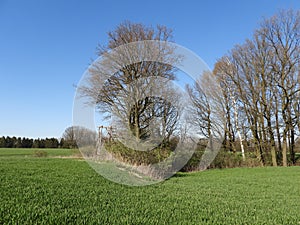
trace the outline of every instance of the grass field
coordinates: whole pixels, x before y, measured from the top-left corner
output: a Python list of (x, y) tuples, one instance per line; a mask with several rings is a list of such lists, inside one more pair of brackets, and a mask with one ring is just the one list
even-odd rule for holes
[(98, 175), (84, 160), (73, 158), (58, 158), (57, 156), (70, 156), (77, 153), (73, 150), (53, 150), (47, 149), (48, 157), (33, 157), (34, 150), (18, 149), (0, 149), (0, 224), (300, 224), (300, 167), (278, 168), (262, 168), (213, 170), (189, 174), (181, 173), (162, 183), (144, 187), (129, 187), (110, 182)]

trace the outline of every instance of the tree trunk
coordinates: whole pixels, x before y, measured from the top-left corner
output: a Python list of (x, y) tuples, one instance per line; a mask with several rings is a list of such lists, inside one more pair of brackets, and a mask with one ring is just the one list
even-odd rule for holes
[(277, 163), (276, 150), (275, 145), (272, 145), (271, 150), (272, 164), (274, 167), (277, 167)]
[(269, 112), (267, 115), (267, 123), (270, 139), (271, 149), (272, 165), (275, 167), (277, 167), (277, 160), (276, 147), (274, 134), (272, 128), (271, 117)]
[(287, 140), (286, 135), (286, 131), (284, 131), (283, 138), (282, 154), (282, 163), (284, 167), (287, 167), (287, 143), (286, 138)]
[(138, 111), (138, 107), (135, 107), (135, 122), (134, 120), (135, 126), (135, 136), (138, 141), (140, 138), (140, 131), (139, 120)]
[(257, 129), (257, 125), (255, 121), (254, 127), (255, 125), (255, 130), (253, 132), (255, 140), (256, 150), (256, 155), (262, 167), (263, 165), (264, 167), (264, 159), (263, 155), (262, 146), (260, 142), (260, 140)]
[(278, 152), (281, 153), (282, 153), (282, 146), (281, 141), (280, 126), (279, 122), (278, 109), (278, 105), (277, 98), (275, 98), (275, 105), (276, 103), (275, 111), (276, 109), (275, 114), (276, 127), (276, 131), (278, 146)]
[(293, 164), (293, 166), (296, 162), (295, 157), (295, 136), (294, 129), (292, 129), (291, 132), (291, 140), (290, 153), (290, 157)]
[(290, 128), (289, 135), (289, 146), (290, 160), (294, 166), (295, 163), (295, 153), (294, 149), (295, 145), (295, 133), (294, 128), (292, 124), (291, 112), (289, 115), (289, 124)]

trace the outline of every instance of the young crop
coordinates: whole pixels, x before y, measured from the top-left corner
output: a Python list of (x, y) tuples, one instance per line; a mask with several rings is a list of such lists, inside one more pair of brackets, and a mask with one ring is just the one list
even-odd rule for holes
[(35, 157), (31, 154), (24, 156), (4, 156), (0, 151), (0, 224), (299, 224), (300, 196), (300, 167), (278, 168), (245, 168), (217, 170), (211, 170), (195, 173), (180, 173), (162, 183), (144, 187), (130, 187), (110, 182), (99, 175), (84, 161), (72, 158), (45, 157), (41, 158)]

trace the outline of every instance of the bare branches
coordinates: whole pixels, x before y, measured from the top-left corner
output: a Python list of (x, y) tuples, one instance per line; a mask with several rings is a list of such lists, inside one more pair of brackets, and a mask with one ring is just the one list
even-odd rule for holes
[[(247, 119), (247, 123), (251, 131), (252, 137), (256, 145), (256, 153), (262, 164), (264, 164), (265, 159), (271, 151), (272, 162), (275, 167), (281, 157), (283, 166), (287, 166), (287, 149), (289, 149), (291, 162), (294, 163), (294, 142), (296, 130), (295, 129), (299, 120), (299, 114), (297, 105), (299, 102), (299, 89), (300, 45), (300, 13), (292, 11), (283, 11), (269, 19), (265, 20), (254, 34), (253, 38), (242, 45), (238, 45), (226, 56), (220, 59), (216, 65), (215, 72), (221, 77), (225, 84), (230, 84), (233, 89), (234, 95)], [(228, 98), (228, 94), (223, 92), (224, 98)], [(239, 116), (239, 121), (244, 119)]]
[[(179, 113), (174, 100), (179, 96), (169, 83), (175, 79), (175, 74), (176, 68), (170, 65), (176, 65), (180, 60), (180, 56), (174, 53), (174, 48), (163, 41), (169, 41), (172, 37), (172, 32), (164, 26), (157, 26), (156, 29), (139, 24), (125, 22), (120, 25), (113, 31), (108, 33), (109, 41), (107, 47), (100, 48), (99, 52), (101, 59), (92, 65), (89, 71), (89, 77), (86, 81), (86, 85), (80, 88), (82, 95), (89, 98), (91, 102), (96, 104), (99, 110), (113, 117), (121, 130), (130, 130), (131, 134), (138, 140), (144, 140), (154, 133), (158, 133), (164, 138), (169, 138), (172, 133), (176, 130), (176, 125)], [(153, 122), (159, 118), (160, 123)], [(161, 42), (154, 42), (158, 40)]]

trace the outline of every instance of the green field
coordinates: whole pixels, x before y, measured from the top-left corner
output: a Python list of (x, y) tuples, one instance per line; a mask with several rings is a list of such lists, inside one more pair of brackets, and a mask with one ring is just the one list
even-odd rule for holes
[(300, 224), (300, 167), (278, 168), (265, 168), (213, 170), (195, 173), (180, 173), (163, 183), (142, 187), (130, 187), (110, 182), (98, 175), (84, 160), (70, 157), (60, 158), (56, 156), (71, 156), (78, 153), (73, 150), (54, 150), (47, 149), (48, 157), (33, 157), (34, 149), (0, 149), (0, 224)]
[(3, 158), (11, 157), (15, 158), (22, 157), (32, 157), (36, 151), (40, 151), (47, 152), (47, 156), (52, 157), (64, 157), (73, 156), (75, 157), (80, 155), (80, 154), (79, 150), (73, 149), (33, 149), (19, 148), (15, 149), (7, 148), (0, 148), (0, 152), (1, 162), (5, 159)]

